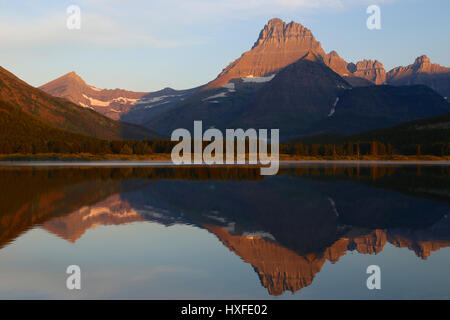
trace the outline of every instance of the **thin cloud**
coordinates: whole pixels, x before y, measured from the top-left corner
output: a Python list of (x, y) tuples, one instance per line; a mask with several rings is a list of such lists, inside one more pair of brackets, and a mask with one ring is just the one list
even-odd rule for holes
[[(78, 0), (82, 13), (81, 30), (68, 30), (66, 26), (67, 15), (64, 10), (59, 13), (55, 12), (31, 18), (7, 17), (0, 18), (0, 41), (5, 48), (30, 48), (51, 45), (62, 45), (66, 48), (74, 46), (91, 48), (95, 47), (116, 48), (140, 47), (157, 48), (173, 48), (206, 43), (208, 39), (195, 38), (192, 32), (188, 39), (183, 31), (185, 27), (200, 27), (216, 24), (235, 19), (246, 19), (257, 16), (265, 16), (290, 15), (297, 11), (321, 12), (325, 10), (342, 10), (357, 5), (388, 3), (396, 0), (226, 0), (154, 0), (150, 1), (136, 0), (125, 1), (121, 0)], [(170, 35), (158, 32), (158, 30), (167, 31)]]
[(21, 48), (51, 45), (86, 46), (90, 47), (95, 46), (120, 48), (121, 47), (138, 47), (171, 48), (200, 43), (202, 40), (182, 40), (182, 41), (159, 38), (141, 31), (128, 28), (113, 21), (103, 16), (96, 14), (82, 13), (81, 30), (69, 30), (66, 25), (66, 20), (67, 16), (60, 14), (37, 19), (14, 19), (10, 21), (4, 19), (0, 21), (0, 41), (4, 47), (11, 48)]

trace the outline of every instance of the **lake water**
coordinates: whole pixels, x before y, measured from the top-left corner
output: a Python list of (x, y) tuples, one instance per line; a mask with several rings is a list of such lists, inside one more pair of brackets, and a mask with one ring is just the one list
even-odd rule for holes
[[(258, 168), (226, 168), (143, 166), (72, 166), (56, 167), (34, 166), (18, 167), (11, 165), (0, 167), (0, 298), (131, 299), (441, 299), (450, 299), (450, 165), (353, 164), (290, 164), (281, 168), (278, 176), (260, 176)], [(81, 290), (68, 290), (66, 286), (66, 267), (77, 264), (81, 269)], [(365, 282), (369, 276), (366, 272), (369, 265), (378, 265), (381, 271), (381, 290), (369, 290)]]

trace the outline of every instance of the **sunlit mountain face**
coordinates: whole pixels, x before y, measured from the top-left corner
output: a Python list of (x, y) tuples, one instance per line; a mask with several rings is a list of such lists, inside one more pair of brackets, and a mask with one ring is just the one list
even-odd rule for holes
[[(22, 270), (27, 256), (16, 258), (19, 253), (34, 248), (57, 247), (67, 243), (73, 244), (58, 253), (58, 257), (76, 257), (84, 262), (89, 270), (103, 262), (109, 245), (113, 246), (111, 258), (124, 255), (139, 260), (145, 247), (151, 253), (145, 258), (154, 261), (166, 261), (165, 252), (172, 242), (183, 243), (199, 237), (203, 240), (194, 246), (185, 247), (179, 257), (171, 257), (169, 262), (184, 270), (193, 261), (203, 261), (199, 254), (205, 246), (220, 246), (220, 263), (211, 261), (199, 267), (217, 276), (199, 281), (220, 287), (224, 280), (243, 277), (233, 266), (237, 261), (253, 270), (244, 277), (250, 280), (256, 275), (268, 296), (286, 297), (286, 293), (308, 294), (329, 290), (320, 281), (321, 276), (345, 266), (345, 277), (351, 277), (355, 266), (348, 266), (349, 260), (358, 257), (372, 257), (381, 264), (400, 263), (391, 256), (392, 252), (409, 253), (411, 269), (435, 265), (438, 256), (443, 277), (450, 264), (450, 168), (437, 166), (397, 166), (303, 165), (295, 167), (282, 167), (275, 177), (260, 177), (256, 168), (76, 168), (56, 169), (34, 168), (4, 168), (0, 170), (0, 261), (15, 261), (15, 276)], [(246, 287), (244, 281), (232, 288), (226, 297), (238, 294), (261, 295)], [(9, 286), (14, 287), (14, 276), (1, 270), (0, 277), (10, 277)], [(156, 297), (158, 292), (149, 293), (141, 287), (143, 298)], [(143, 261), (143, 273), (152, 274), (153, 269)], [(175, 275), (189, 282), (189, 272)], [(202, 297), (201, 285), (191, 291)], [(173, 285), (173, 296), (183, 288)], [(189, 237), (185, 231), (173, 234), (173, 230), (189, 230)], [(39, 239), (29, 244), (28, 237)], [(99, 243), (103, 249), (93, 252)], [(121, 272), (130, 274), (125, 265)], [(114, 267), (104, 266), (105, 272)], [(116, 240), (118, 229), (122, 236)], [(114, 246), (111, 239), (121, 244)]]

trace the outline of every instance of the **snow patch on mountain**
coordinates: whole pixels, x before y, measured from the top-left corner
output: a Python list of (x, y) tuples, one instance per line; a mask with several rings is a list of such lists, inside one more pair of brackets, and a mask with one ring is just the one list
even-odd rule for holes
[(122, 103), (128, 104), (129, 103), (135, 103), (140, 99), (135, 99), (123, 97), (120, 97), (112, 99), (112, 101)]
[(231, 82), (228, 83), (222, 87), (228, 89), (229, 92), (233, 92), (237, 91), (235, 89), (235, 84)]
[(92, 98), (84, 94), (83, 93), (83, 97), (89, 100), (91, 105), (96, 106), (101, 106), (105, 107), (110, 105), (110, 102), (108, 101), (103, 101)]
[(339, 101), (339, 97), (337, 97), (335, 101), (329, 114), (328, 113), (328, 117), (330, 117), (334, 115), (336, 106)]
[(202, 100), (205, 101), (211, 100), (219, 98), (223, 98), (227, 97), (227, 93), (229, 92), (223, 92), (219, 93), (215, 95), (208, 97)]
[(227, 90), (203, 99), (202, 101), (208, 101), (211, 103), (219, 103), (219, 101), (209, 101), (219, 98), (226, 98), (228, 95), (228, 93), (232, 93), (236, 92), (236, 88), (234, 83), (230, 82), (223, 86), (222, 87), (222, 88)]
[(172, 102), (170, 101), (166, 101), (164, 102), (158, 103), (145, 106), (144, 109), (148, 109), (161, 105), (166, 104)]
[(241, 235), (248, 239), (261, 238), (272, 239), (270, 240), (276, 241), (275, 237), (271, 234), (268, 232), (260, 231), (256, 231), (258, 232), (245, 232)]
[(97, 91), (102, 91), (102, 89), (97, 88), (93, 86), (89, 86), (92, 90)]
[(134, 104), (149, 104), (159, 102), (169, 98), (171, 98), (183, 96), (184, 95), (165, 95), (156, 97), (149, 98), (145, 98), (138, 101)]
[(272, 75), (264, 77), (255, 77), (251, 75), (246, 77), (241, 78), (244, 82), (249, 83), (247, 82), (259, 83), (263, 83), (271, 81), (275, 76), (275, 74)]
[(93, 98), (83, 94), (83, 97), (89, 100), (91, 105), (93, 106), (106, 107), (110, 105), (111, 103), (116, 102), (122, 104), (135, 104), (138, 100), (139, 99), (135, 99), (123, 97), (113, 98), (112, 100), (104, 101)]
[(78, 105), (82, 106), (82, 107), (94, 110), (92, 107), (85, 104), (81, 102), (78, 102)]

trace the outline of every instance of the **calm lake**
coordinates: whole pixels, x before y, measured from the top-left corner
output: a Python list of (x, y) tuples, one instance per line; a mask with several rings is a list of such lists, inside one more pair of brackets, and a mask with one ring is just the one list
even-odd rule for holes
[[(69, 299), (368, 299), (450, 299), (450, 165), (352, 164), (291, 164), (280, 168), (278, 176), (261, 176), (258, 168), (221, 167), (93, 166), (0, 166), (0, 299), (58, 298)], [(66, 285), (68, 265), (78, 265), (81, 269), (81, 290), (68, 290)], [(365, 282), (369, 276), (366, 272), (369, 265), (378, 265), (381, 271), (381, 290), (369, 290)]]

